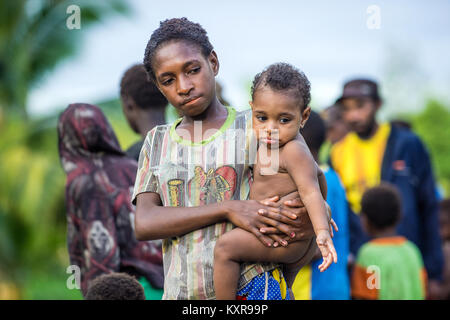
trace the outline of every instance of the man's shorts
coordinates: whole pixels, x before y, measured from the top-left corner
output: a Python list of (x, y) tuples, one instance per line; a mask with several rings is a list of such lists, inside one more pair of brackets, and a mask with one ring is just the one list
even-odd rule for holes
[(278, 269), (274, 269), (274, 270), (260, 274), (260, 275), (255, 277), (243, 288), (237, 292), (236, 300), (289, 300), (290, 298), (285, 279)]

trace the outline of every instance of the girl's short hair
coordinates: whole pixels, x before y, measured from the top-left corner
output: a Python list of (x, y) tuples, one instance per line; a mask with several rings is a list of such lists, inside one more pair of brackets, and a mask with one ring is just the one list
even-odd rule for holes
[(213, 49), (213, 47), (208, 38), (207, 33), (200, 24), (191, 21), (184, 17), (182, 18), (173, 18), (160, 22), (160, 27), (153, 32), (150, 39), (147, 44), (145, 51), (144, 59), (143, 63), (150, 79), (154, 81), (155, 79), (155, 75), (152, 68), (153, 59), (159, 46), (164, 43), (171, 40), (182, 40), (190, 42), (200, 47), (202, 54), (207, 58)]

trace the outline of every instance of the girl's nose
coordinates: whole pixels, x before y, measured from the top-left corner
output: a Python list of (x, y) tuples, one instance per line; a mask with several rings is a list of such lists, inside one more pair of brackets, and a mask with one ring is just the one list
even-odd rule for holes
[(193, 88), (193, 85), (191, 81), (186, 77), (180, 76), (177, 82), (177, 93), (180, 95), (188, 95)]

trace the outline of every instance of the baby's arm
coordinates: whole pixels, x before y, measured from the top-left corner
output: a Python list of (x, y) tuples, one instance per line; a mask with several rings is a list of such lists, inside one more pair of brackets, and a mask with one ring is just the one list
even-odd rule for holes
[(284, 147), (281, 156), (282, 164), (288, 172), (296, 185), (300, 196), (307, 210), (316, 235), (316, 240), (323, 257), (325, 261), (318, 267), (322, 272), (330, 265), (332, 261), (337, 262), (337, 255), (331, 237), (329, 223), (329, 218), (327, 212), (326, 206), (321, 193), (321, 189), (319, 185), (319, 169), (306, 144), (300, 140), (294, 140), (287, 143)]

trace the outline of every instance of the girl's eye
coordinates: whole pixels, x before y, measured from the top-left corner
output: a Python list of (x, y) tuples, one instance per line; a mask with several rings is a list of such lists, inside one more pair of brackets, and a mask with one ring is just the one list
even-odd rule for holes
[(173, 81), (173, 79), (171, 78), (163, 81), (162, 80), (162, 85), (166, 86), (170, 85)]
[(259, 121), (263, 121), (267, 120), (267, 117), (263, 116), (256, 116), (256, 117)]
[(280, 119), (280, 122), (283, 123), (287, 123), (291, 121), (291, 120), (287, 118), (284, 118)]

